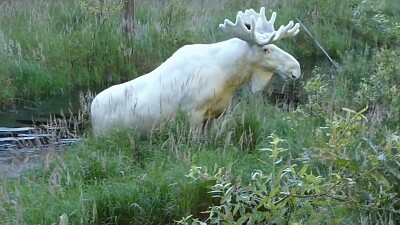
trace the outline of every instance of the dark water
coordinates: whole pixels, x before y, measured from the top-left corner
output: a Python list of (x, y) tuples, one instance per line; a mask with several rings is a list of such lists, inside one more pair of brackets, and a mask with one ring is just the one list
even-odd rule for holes
[(68, 118), (72, 114), (76, 114), (80, 111), (79, 96), (77, 93), (76, 95), (62, 95), (54, 96), (35, 102), (24, 100), (19, 100), (16, 104), (12, 106), (8, 109), (4, 111), (0, 111), (0, 127), (17, 127), (33, 125), (33, 122), (36, 121), (37, 123), (44, 122), (49, 119), (51, 115), (61, 116), (62, 112)]
[[(35, 120), (37, 125), (46, 124), (50, 117), (64, 113), (65, 117), (69, 118), (71, 114), (75, 114), (79, 112), (80, 107), (78, 94), (74, 95), (60, 95), (34, 102), (20, 100), (9, 110), (0, 112), (0, 127), (33, 127)], [(39, 164), (47, 165), (51, 158), (57, 155), (65, 149), (63, 144), (51, 143), (44, 145), (37, 145), (33, 144), (28, 147), (24, 145), (20, 146), (19, 144), (13, 143), (11, 144), (3, 139), (0, 143), (0, 178), (4, 177), (6, 178), (17, 177), (35, 167)], [(37, 143), (35, 141), (31, 143)], [(11, 147), (7, 147), (9, 144)]]

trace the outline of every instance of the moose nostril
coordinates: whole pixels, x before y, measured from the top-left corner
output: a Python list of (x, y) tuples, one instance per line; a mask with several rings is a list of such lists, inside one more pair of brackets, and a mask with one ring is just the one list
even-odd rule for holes
[(292, 72), (291, 71), (291, 75), (293, 79), (297, 79), (297, 76)]

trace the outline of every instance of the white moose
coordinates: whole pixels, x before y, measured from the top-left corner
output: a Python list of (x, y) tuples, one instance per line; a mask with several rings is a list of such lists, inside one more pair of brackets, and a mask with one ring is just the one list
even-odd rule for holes
[(203, 127), (208, 120), (219, 117), (229, 105), (235, 93), (241, 85), (250, 80), (252, 93), (260, 91), (267, 85), (274, 73), (278, 73), (285, 79), (298, 79), (301, 74), (300, 65), (294, 57), (272, 44), (283, 38), (295, 36), (299, 31), (299, 23), (295, 24), (291, 21), (285, 26), (281, 25), (278, 30), (273, 29), (277, 13), (273, 12), (269, 22), (265, 16), (265, 9), (263, 6), (258, 14), (252, 9), (238, 12), (235, 24), (225, 18), (224, 24), (218, 25), (222, 30), (234, 37), (226, 41), (210, 44), (196, 44), (183, 46), (168, 59), (153, 71), (125, 83), (109, 87), (97, 95), (94, 99), (91, 106), (91, 118), (94, 135), (98, 136), (106, 133), (115, 128), (133, 129), (142, 134), (146, 134), (158, 126), (162, 121), (173, 117), (178, 113), (184, 113), (192, 127)]

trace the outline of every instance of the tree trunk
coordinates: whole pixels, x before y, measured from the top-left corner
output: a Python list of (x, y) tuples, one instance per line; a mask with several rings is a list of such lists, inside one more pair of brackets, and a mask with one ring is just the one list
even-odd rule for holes
[(97, 20), (98, 24), (102, 24), (103, 20), (103, 16), (104, 4), (104, 0), (99, 0), (99, 11), (96, 16), (97, 16)]
[(134, 24), (134, 0), (125, 0), (124, 5), (122, 23), (122, 27), (124, 34), (128, 37), (129, 37), (133, 36), (135, 27)]

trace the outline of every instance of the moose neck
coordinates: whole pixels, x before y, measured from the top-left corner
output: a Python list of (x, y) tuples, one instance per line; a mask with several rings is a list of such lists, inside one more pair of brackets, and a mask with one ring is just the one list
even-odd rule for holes
[(236, 84), (240, 85), (246, 82), (254, 72), (254, 51), (254, 46), (248, 43), (237, 38), (233, 38), (226, 41), (215, 43), (218, 47), (218, 51), (215, 53), (221, 67), (223, 67), (226, 72), (226, 75), (230, 77), (227, 79)]

